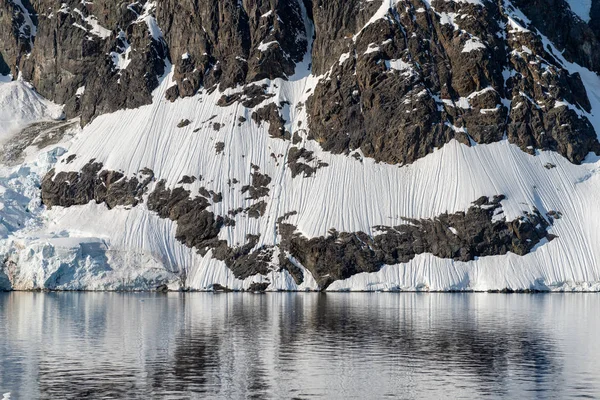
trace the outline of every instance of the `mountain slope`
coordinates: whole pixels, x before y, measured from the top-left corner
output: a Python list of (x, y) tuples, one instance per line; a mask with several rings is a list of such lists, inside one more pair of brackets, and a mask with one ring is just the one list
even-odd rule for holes
[[(210, 289), (216, 284), (234, 289), (339, 290), (600, 290), (599, 208), (595, 199), (600, 190), (599, 166), (600, 100), (594, 6), (587, 21), (574, 14), (566, 1), (553, 2), (552, 13), (570, 23), (550, 30), (528, 3), (479, 1), (315, 1), (185, 3), (178, 9), (171, 1), (134, 3), (130, 8), (114, 10), (110, 3), (64, 4), (57, 11), (41, 3), (11, 2), (13, 34), (25, 45), (0, 52), (13, 74), (19, 73), (44, 95), (64, 105), (66, 120), (30, 125), (3, 146), (14, 150), (0, 172), (3, 193), (0, 285), (17, 289), (154, 289), (164, 284), (173, 289)], [(49, 61), (73, 71), (66, 80), (45, 72)], [(41, 48), (51, 32), (63, 35), (53, 55)], [(84, 56), (74, 53), (80, 40), (95, 49)], [(28, 99), (40, 98), (29, 86)], [(35, 121), (49, 118), (42, 112)]]

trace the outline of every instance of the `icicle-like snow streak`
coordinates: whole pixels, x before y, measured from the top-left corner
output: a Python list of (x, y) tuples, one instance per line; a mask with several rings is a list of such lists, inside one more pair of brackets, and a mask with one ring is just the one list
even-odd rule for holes
[[(31, 15), (25, 6), (23, 5), (22, 0), (11, 0), (14, 5), (20, 9), (22, 14), (24, 18), (24, 23), (19, 29), (19, 33), (23, 36), (29, 38), (30, 49), (32, 49), (34, 40), (37, 33), (37, 27), (33, 20)], [(29, 36), (25, 30), (26, 28), (29, 28)]]
[(395, 6), (400, 0), (382, 0), (381, 6), (379, 8), (371, 18), (367, 22), (353, 37), (354, 42), (358, 37), (364, 30), (367, 27), (378, 20), (386, 17), (386, 16)]

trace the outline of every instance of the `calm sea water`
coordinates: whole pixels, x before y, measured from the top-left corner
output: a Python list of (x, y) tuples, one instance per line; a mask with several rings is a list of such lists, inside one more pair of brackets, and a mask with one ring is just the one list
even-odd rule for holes
[(261, 295), (192, 293), (184, 294), (52, 293), (0, 293), (0, 397), (13, 399), (154, 398), (358, 398), (553, 398), (600, 398), (600, 294), (542, 294), (538, 295), (470, 294), (350, 294), (282, 293)]

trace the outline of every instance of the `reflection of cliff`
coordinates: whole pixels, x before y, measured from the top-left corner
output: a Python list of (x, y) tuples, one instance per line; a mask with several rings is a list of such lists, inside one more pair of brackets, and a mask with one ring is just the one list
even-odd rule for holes
[[(30, 323), (35, 328), (30, 339), (35, 347), (27, 359), (31, 365), (27, 370), (30, 375), (24, 382), (36, 382), (39, 393), (31, 398), (39, 397), (47, 399), (122, 398), (134, 398), (142, 393), (152, 393), (151, 388), (145, 383), (146, 365), (156, 361), (162, 350), (168, 350), (178, 318), (165, 297), (153, 295), (133, 295), (114, 293), (50, 293), (44, 294), (14, 293), (10, 296), (19, 296), (18, 306), (26, 309), (27, 315), (35, 316), (37, 321)], [(25, 308), (22, 299), (33, 295), (37, 301), (30, 301)]]
[(171, 393), (193, 393), (199, 395), (232, 397), (241, 392), (250, 397), (263, 398), (269, 391), (269, 375), (274, 373), (266, 367), (268, 359), (265, 355), (265, 349), (274, 342), (270, 337), (273, 333), (269, 321), (272, 310), (266, 302), (267, 298), (260, 296), (248, 296), (206, 295), (202, 294), (197, 297), (193, 295), (181, 298), (179, 312), (185, 316), (185, 323), (179, 327), (173, 338), (174, 349), (171, 355), (148, 366), (150, 383), (155, 391)]
[(177, 334), (175, 341), (175, 350), (172, 358), (163, 360), (152, 365), (150, 380), (153, 389), (170, 392), (182, 392), (193, 391), (197, 393), (214, 393), (221, 385), (218, 372), (221, 362), (219, 351), (221, 344), (221, 338), (217, 333), (203, 332), (195, 332), (191, 330), (185, 329)]
[[(327, 294), (315, 296), (308, 310), (304, 307), (305, 318), (292, 324), (281, 324), (281, 347), (293, 353), (302, 351), (317, 352), (319, 358), (328, 359), (344, 364), (351, 364), (353, 359), (367, 369), (370, 364), (393, 366), (398, 374), (442, 376), (446, 374), (478, 378), (480, 391), (498, 393), (517, 368), (527, 377), (526, 381), (552, 385), (552, 380), (562, 371), (556, 359), (555, 345), (548, 332), (526, 320), (520, 320), (513, 314), (497, 314), (486, 306), (495, 306), (494, 300), (507, 301), (505, 296), (488, 296), (488, 302), (479, 302), (485, 297), (469, 294), (392, 296), (373, 294)], [(516, 302), (531, 303), (543, 301), (543, 297), (517, 296)], [(386, 368), (381, 367), (381, 375), (386, 374)], [(357, 364), (354, 369), (362, 369)]]
[(587, 314), (599, 304), (576, 296), (465, 294), (300, 294), (288, 293), (263, 295), (202, 293), (157, 295), (137, 294), (47, 293), (12, 293), (0, 295), (0, 335), (7, 340), (0, 344), (0, 391), (12, 392), (15, 398), (153, 398), (171, 397), (236, 398), (343, 397), (352, 393), (378, 398), (387, 394), (412, 398), (447, 396), (451, 397), (504, 396), (548, 390), (560, 396), (565, 389), (564, 381), (574, 382), (582, 377), (569, 369), (570, 359), (580, 361), (560, 338), (568, 325), (561, 319), (570, 313)]

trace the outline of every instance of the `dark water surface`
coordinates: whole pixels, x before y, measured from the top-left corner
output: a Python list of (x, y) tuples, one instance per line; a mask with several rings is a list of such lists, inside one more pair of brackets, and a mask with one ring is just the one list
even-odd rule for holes
[(401, 398), (600, 398), (600, 294), (549, 294), (533, 295), (471, 294), (277, 293), (264, 295), (191, 293), (187, 294), (51, 293), (0, 293), (0, 399), (165, 398)]

